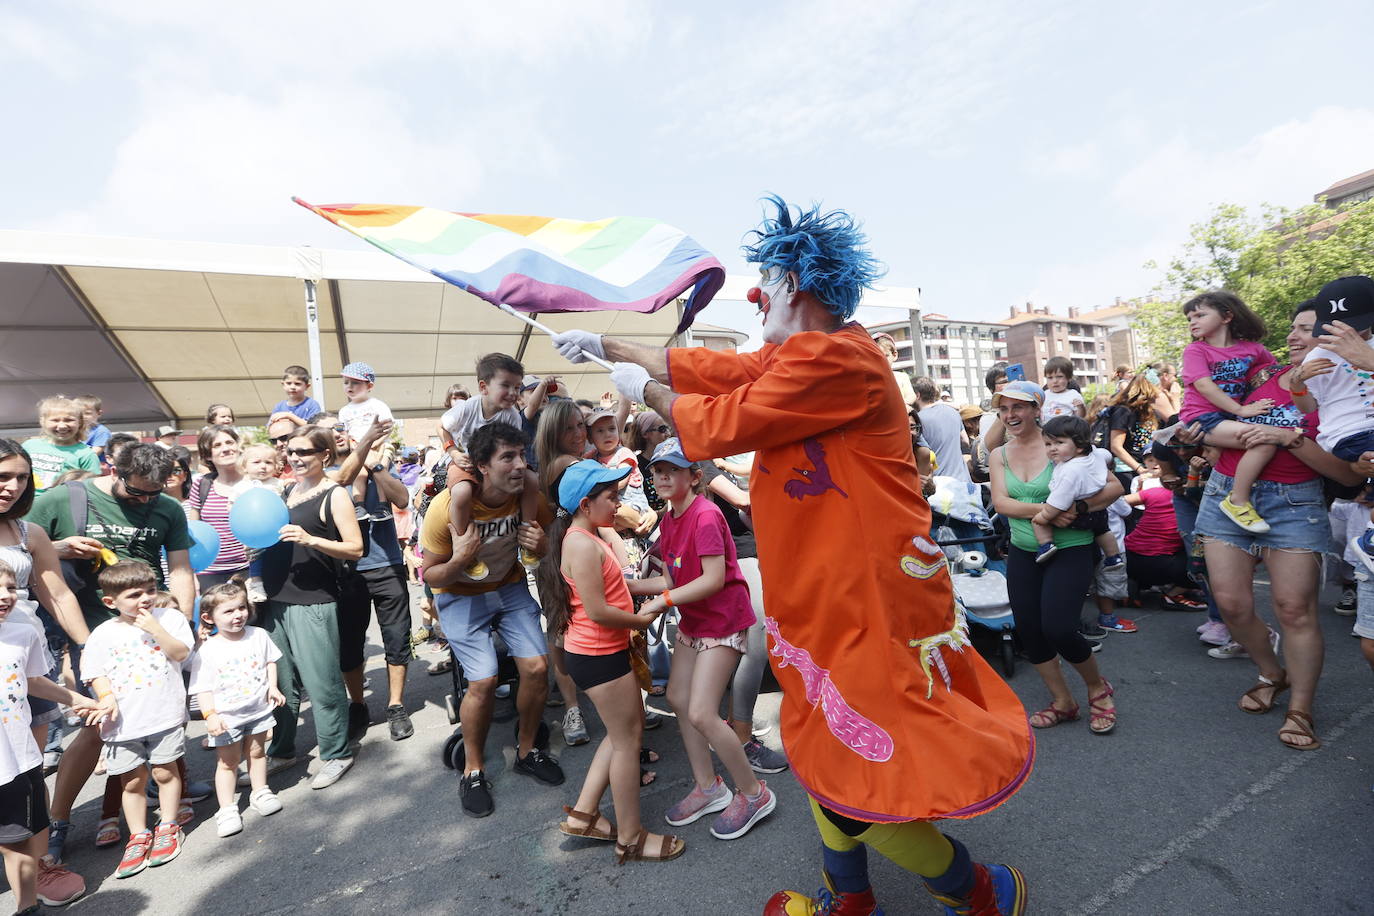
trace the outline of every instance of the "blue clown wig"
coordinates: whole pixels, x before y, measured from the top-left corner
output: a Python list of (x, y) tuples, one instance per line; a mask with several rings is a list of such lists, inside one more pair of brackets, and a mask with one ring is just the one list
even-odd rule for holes
[(767, 269), (776, 268), (798, 274), (801, 290), (812, 294), (841, 319), (849, 320), (858, 306), (863, 288), (870, 288), (887, 270), (864, 247), (868, 240), (851, 215), (840, 209), (821, 214), (818, 204), (805, 211), (798, 208), (795, 219), (787, 203), (775, 194), (764, 198), (778, 209), (776, 218), (765, 218), (760, 228), (750, 232), (756, 243), (742, 246), (746, 260)]

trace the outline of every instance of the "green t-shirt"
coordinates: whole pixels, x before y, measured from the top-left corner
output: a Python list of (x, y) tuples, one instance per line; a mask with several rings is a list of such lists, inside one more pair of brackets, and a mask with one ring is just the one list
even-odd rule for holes
[[(1021, 481), (1011, 469), (1003, 451), (1004, 479), (1009, 498), (1026, 503), (1043, 503), (1049, 494), (1054, 465), (1048, 459), (1044, 469), (1037, 477), (1029, 481)], [(1023, 550), (1035, 552), (1038, 546), (1031, 519), (1010, 518), (1011, 544)], [(1087, 530), (1055, 527), (1053, 531), (1053, 543), (1060, 548), (1086, 545), (1092, 543), (1094, 536), (1092, 532)]]
[(51, 486), (60, 475), (70, 470), (83, 470), (98, 474), (102, 471), (99, 457), (92, 448), (82, 443), (60, 446), (40, 437), (34, 437), (25, 441), (22, 446), (31, 458), (36, 493), (40, 493)]
[[(188, 550), (194, 542), (189, 532), (186, 516), (180, 504), (169, 496), (161, 495), (146, 504), (122, 503), (90, 481), (83, 481), (89, 499), (85, 531), (75, 531), (67, 486), (58, 486), (38, 496), (25, 520), (44, 529), (53, 541), (74, 536), (86, 536), (98, 540), (121, 559), (137, 560), (147, 563), (159, 578), (159, 587), (164, 587), (161, 558), (162, 551)], [(115, 615), (103, 604), (93, 574), (86, 577), (89, 585), (76, 593), (87, 624), (91, 630)]]

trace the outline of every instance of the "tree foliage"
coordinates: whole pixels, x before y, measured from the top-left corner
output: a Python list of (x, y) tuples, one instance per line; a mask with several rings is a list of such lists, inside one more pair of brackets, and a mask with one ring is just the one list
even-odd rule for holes
[(1153, 262), (1145, 266), (1163, 270), (1163, 278), (1153, 297), (1157, 300), (1139, 307), (1132, 321), (1155, 359), (1175, 360), (1189, 339), (1180, 306), (1190, 297), (1206, 289), (1225, 288), (1239, 294), (1264, 321), (1269, 332), (1264, 343), (1282, 360), (1286, 355), (1286, 336), (1295, 306), (1314, 296), (1327, 281), (1354, 274), (1374, 274), (1374, 201), (1365, 201), (1337, 210), (1328, 209), (1319, 203), (1293, 210), (1265, 206), (1255, 216), (1235, 204), (1218, 206), (1207, 220), (1191, 227), (1189, 238), (1180, 251), (1162, 266)]

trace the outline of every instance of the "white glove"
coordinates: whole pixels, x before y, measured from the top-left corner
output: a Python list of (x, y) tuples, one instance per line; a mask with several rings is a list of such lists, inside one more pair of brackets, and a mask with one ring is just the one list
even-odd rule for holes
[(637, 364), (625, 362), (616, 362), (610, 375), (611, 381), (623, 395), (633, 402), (644, 403), (644, 394), (647, 384), (652, 380), (648, 371)]
[(565, 332), (554, 334), (551, 339), (554, 347), (563, 357), (573, 363), (589, 362), (588, 355), (603, 359), (606, 358), (600, 335), (580, 330), (570, 330)]

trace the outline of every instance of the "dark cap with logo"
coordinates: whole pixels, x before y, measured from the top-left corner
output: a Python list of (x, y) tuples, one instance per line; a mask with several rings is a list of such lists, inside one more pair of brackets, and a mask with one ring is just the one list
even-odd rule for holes
[(1338, 320), (1361, 332), (1374, 327), (1374, 279), (1363, 275), (1338, 278), (1324, 285), (1313, 301), (1319, 318), (1312, 333), (1319, 335), (1329, 333), (1328, 326), (1331, 321)]

